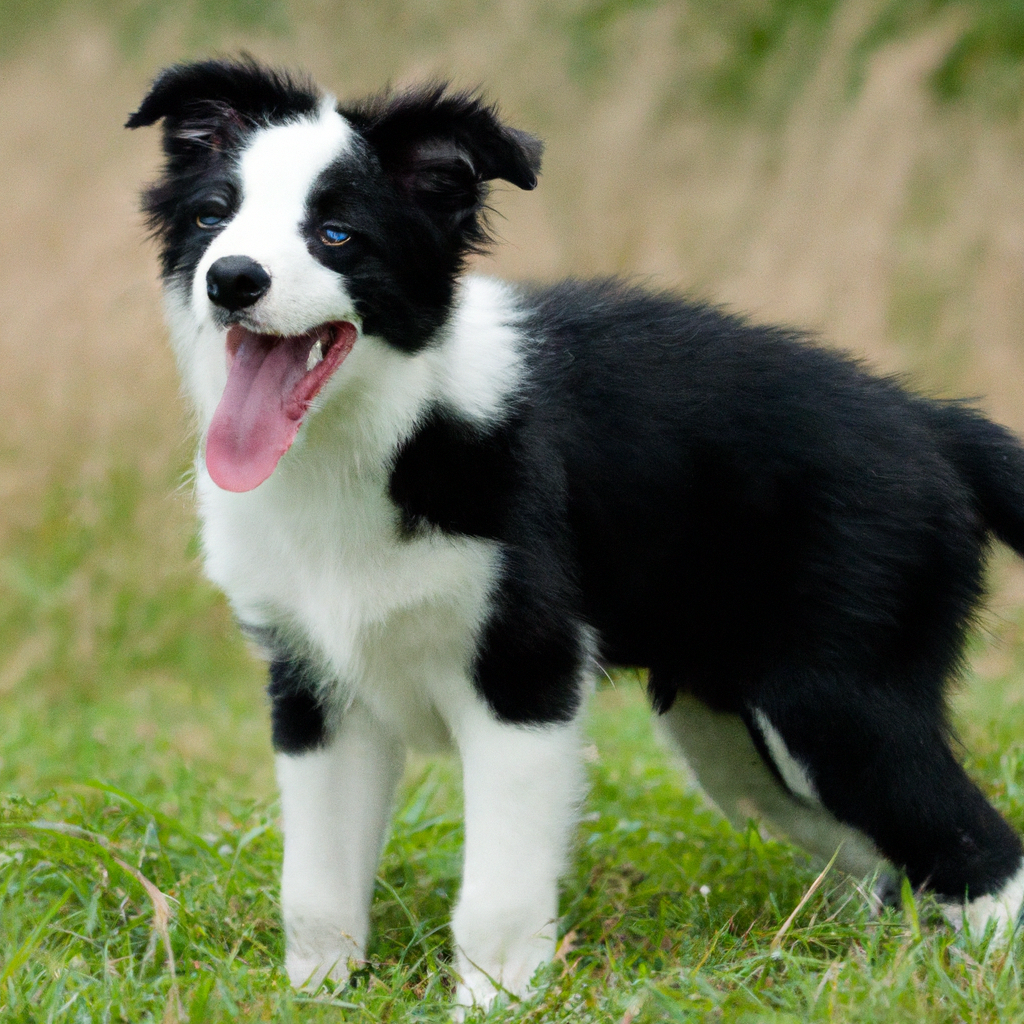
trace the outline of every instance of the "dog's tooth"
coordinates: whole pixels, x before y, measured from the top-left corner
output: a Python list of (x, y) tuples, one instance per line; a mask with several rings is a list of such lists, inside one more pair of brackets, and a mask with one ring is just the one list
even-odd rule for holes
[(307, 373), (315, 368), (323, 359), (323, 347), (322, 340), (318, 339), (311, 348), (307, 360), (306, 367)]

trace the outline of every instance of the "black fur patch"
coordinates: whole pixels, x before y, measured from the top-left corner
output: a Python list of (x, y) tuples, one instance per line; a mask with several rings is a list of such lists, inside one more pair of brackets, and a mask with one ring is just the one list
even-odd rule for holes
[[(316, 111), (320, 96), (312, 83), (266, 67), (247, 56), (234, 60), (212, 60), (177, 64), (164, 70), (158, 77), (140, 106), (128, 119), (125, 126), (131, 128), (149, 126), (165, 118), (165, 133), (173, 138), (185, 124), (206, 123), (204, 119), (212, 115), (226, 124), (249, 125), (281, 123)], [(208, 146), (216, 140), (204, 140)]]
[[(998, 891), (1019, 868), (1023, 852), (1020, 838), (995, 810), (953, 756), (940, 707), (872, 679), (859, 680), (848, 674), (840, 680), (818, 673), (794, 670), (764, 686), (760, 705), (791, 751), (807, 768), (822, 802), (838, 819), (866, 833), (893, 863), (905, 870), (913, 887), (926, 886), (941, 896), (959, 902), (966, 893), (973, 898)], [(808, 713), (809, 702), (821, 702), (821, 713)]]
[[(542, 147), (539, 141), (499, 122), (496, 111), (471, 95), (438, 85), (399, 93), (385, 93), (356, 106), (342, 106), (339, 111), (355, 129), (361, 144), (321, 175), (309, 198), (306, 234), (311, 253), (330, 268), (344, 274), (367, 333), (378, 335), (405, 352), (420, 349), (443, 325), (450, 310), (456, 282), (469, 253), (483, 251), (489, 240), (485, 217), (490, 181), (500, 177), (524, 189), (536, 186)], [(315, 227), (329, 218), (351, 234), (348, 244), (334, 248), (318, 244)]]
[(443, 229), (463, 233), (471, 228), (465, 220), (479, 212), (487, 195), (485, 183), (500, 178), (524, 190), (536, 187), (543, 145), (536, 137), (502, 124), (496, 109), (470, 93), (454, 91), (442, 83), (397, 93), (386, 92), (357, 105), (340, 107), (340, 112), (370, 144), (384, 172), (394, 181), (398, 191), (430, 214)]
[(525, 725), (570, 721), (579, 707), (584, 655), (579, 624), (572, 614), (572, 592), (555, 559), (549, 559), (543, 550), (518, 547), (505, 549), (501, 582), (493, 598), (492, 612), (481, 637), (474, 666), (474, 681), (500, 719)]
[(399, 450), (390, 479), (390, 495), (401, 511), (403, 526), (409, 533), (424, 525), (430, 525), (451, 533), (494, 539), (506, 537), (508, 518), (515, 486), (516, 465), (513, 457), (514, 423), (504, 423), (487, 430), (436, 408)]
[(302, 660), (277, 658), (270, 663), (268, 691), (271, 703), (272, 742), (276, 751), (294, 756), (323, 746), (327, 738), (326, 718), (315, 689), (315, 678), (309, 665)]
[[(396, 194), (394, 184), (384, 175), (368, 145), (364, 144), (322, 172), (309, 195), (304, 231), (311, 254), (327, 267), (345, 277), (347, 290), (354, 300), (366, 333), (384, 338), (395, 347), (410, 353), (422, 348), (445, 322), (454, 293), (455, 280), (462, 267), (462, 249), (444, 245), (431, 218)], [(317, 226), (329, 219), (351, 234), (344, 246), (325, 246), (318, 239)]]
[(527, 294), (525, 331), (540, 337), (524, 419), (544, 418), (546, 448), (527, 446), (518, 477), (533, 480), (549, 474), (550, 448), (556, 446), (573, 567), (581, 596), (580, 616), (601, 636), (603, 657), (613, 663), (651, 667), (657, 704), (665, 709), (677, 688), (691, 691), (718, 709), (741, 713), (765, 678), (794, 664), (900, 675), (906, 686), (934, 695), (957, 666), (964, 630), (980, 595), (984, 531), (973, 494), (957, 472), (924, 412), (936, 406), (910, 397), (892, 381), (872, 377), (843, 356), (815, 347), (795, 333), (752, 326), (716, 310), (611, 282), (568, 282)]

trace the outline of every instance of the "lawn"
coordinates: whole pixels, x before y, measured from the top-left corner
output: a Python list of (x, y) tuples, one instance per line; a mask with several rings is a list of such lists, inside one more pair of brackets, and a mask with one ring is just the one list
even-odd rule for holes
[[(291, 993), (283, 972), (276, 882), (281, 853), (260, 664), (245, 650), (219, 597), (202, 580), (192, 559), (187, 500), (152, 495), (127, 471), (98, 486), (52, 493), (43, 524), (16, 535), (0, 563), (0, 642), (7, 651), (29, 644), (31, 672), (5, 674), (0, 784), (6, 792), (0, 822), (0, 1014), (4, 1021), (447, 1020), (452, 981), (447, 916), (459, 882), (461, 828), (458, 768), (451, 760), (416, 761), (407, 773), (378, 880), (368, 961), (347, 989), (315, 999)], [(487, 1020), (631, 1022), (665, 1020), (983, 1021), (1024, 1018), (1017, 949), (1010, 954), (942, 927), (929, 903), (906, 891), (903, 908), (874, 916), (862, 886), (829, 872), (814, 889), (819, 870), (788, 845), (732, 830), (690, 790), (656, 738), (637, 676), (625, 672), (602, 686), (591, 707), (587, 756), (591, 785), (562, 899), (558, 956), (538, 977), (536, 1001), (493, 1009)], [(1024, 754), (1009, 741), (1024, 729), (1024, 716), (1013, 698), (1020, 668), (1014, 621), (1007, 619), (976, 651), (999, 674), (967, 691), (960, 707), (974, 772), (1011, 820), (1024, 827)]]

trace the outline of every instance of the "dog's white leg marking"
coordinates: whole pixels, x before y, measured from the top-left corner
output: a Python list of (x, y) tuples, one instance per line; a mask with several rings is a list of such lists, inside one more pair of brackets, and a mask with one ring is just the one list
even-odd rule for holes
[(970, 935), (976, 939), (982, 937), (990, 924), (995, 923), (994, 937), (996, 941), (1005, 942), (1011, 938), (1020, 923), (1024, 904), (1024, 860), (1020, 868), (996, 893), (981, 896), (961, 904), (940, 902), (940, 907), (947, 918), (957, 930), (967, 927)]
[(770, 754), (773, 763), (791, 792), (813, 803), (821, 803), (817, 791), (805, 766), (793, 756), (783, 738), (762, 710), (754, 708), (754, 718)]
[[(827, 863), (839, 847), (838, 867), (858, 878), (889, 870), (887, 863), (867, 837), (837, 820), (822, 805), (797, 799), (777, 781), (759, 754), (742, 719), (738, 715), (716, 712), (692, 696), (679, 694), (672, 707), (661, 719), (662, 727), (683, 756), (695, 781), (737, 829), (743, 830), (751, 819), (764, 822), (770, 832), (786, 837)], [(762, 714), (758, 725), (771, 731), (764, 735), (772, 757), (783, 761), (778, 769), (791, 787), (809, 800), (816, 798), (813, 786), (803, 767), (791, 757), (781, 738)]]
[(560, 726), (526, 727), (501, 724), (480, 707), (464, 721), (456, 736), (462, 760), (465, 797), (465, 843), (462, 887), (453, 920), (459, 979), (455, 1002), (461, 1006), (490, 1005), (501, 988), (520, 996), (527, 992), (532, 974), (554, 954), (558, 911), (558, 882), (584, 788), (578, 722)]
[(316, 990), (325, 978), (344, 984), (349, 974), (349, 959), (364, 956), (376, 870), (388, 825), (393, 794), (404, 763), (404, 747), (384, 732), (365, 708), (356, 702), (345, 714), (327, 746), (296, 756), (278, 754), (277, 772), (281, 793), (285, 844), (282, 880), (282, 905), (287, 947), (286, 968), (293, 986)]

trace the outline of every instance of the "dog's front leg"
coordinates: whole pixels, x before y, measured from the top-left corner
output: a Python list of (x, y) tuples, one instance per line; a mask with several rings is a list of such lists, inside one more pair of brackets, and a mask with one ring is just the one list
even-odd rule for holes
[(455, 1001), (462, 1006), (489, 1005), (501, 989), (520, 996), (526, 993), (533, 973), (554, 954), (558, 911), (558, 882), (583, 789), (578, 724), (536, 727), (501, 724), (481, 708), (464, 723), (457, 738), (462, 760), (465, 797), (465, 837), (463, 882), (453, 922), (459, 980)]
[(281, 793), (284, 830), (284, 858), (282, 882), (282, 907), (287, 946), (286, 968), (293, 986), (314, 990), (327, 978), (341, 984), (349, 978), (349, 961), (364, 956), (369, 926), (369, 912), (377, 866), (387, 829), (394, 790), (404, 764), (404, 748), (386, 733), (358, 702), (349, 709), (324, 744), (300, 753), (278, 753), (277, 772)]

